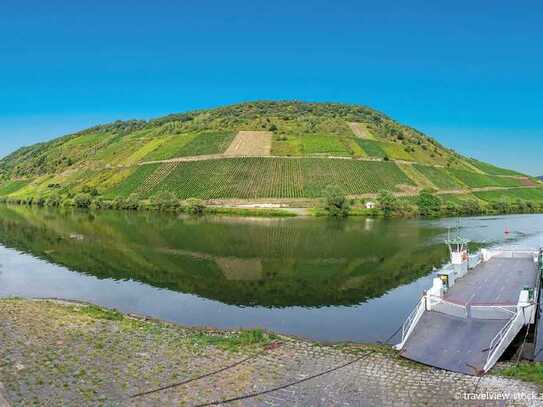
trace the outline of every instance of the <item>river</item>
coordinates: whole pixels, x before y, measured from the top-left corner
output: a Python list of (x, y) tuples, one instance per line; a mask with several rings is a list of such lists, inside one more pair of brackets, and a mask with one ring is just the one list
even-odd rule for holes
[(17, 297), (59, 298), (86, 301), (128, 312), (142, 314), (190, 326), (209, 326), (219, 328), (261, 328), (322, 341), (380, 342), (390, 336), (401, 324), (424, 290), (430, 286), (434, 269), (448, 260), (448, 252), (443, 242), (450, 230), (459, 227), (463, 236), (473, 241), (473, 246), (518, 245), (525, 247), (543, 247), (543, 215), (520, 215), (431, 220), (390, 220), (363, 218), (332, 220), (321, 218), (272, 218), (210, 217), (194, 218), (168, 214), (106, 211), (96, 212), (0, 205), (0, 297)]

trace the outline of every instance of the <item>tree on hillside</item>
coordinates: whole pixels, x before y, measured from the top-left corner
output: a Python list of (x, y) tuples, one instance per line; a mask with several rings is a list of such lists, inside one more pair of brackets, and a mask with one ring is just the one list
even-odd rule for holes
[(478, 215), (483, 213), (485, 208), (482, 207), (482, 206), (478, 201), (473, 199), (470, 199), (463, 202), (462, 202), (460, 210), (462, 215)]
[(324, 207), (327, 212), (329, 216), (341, 217), (345, 217), (349, 215), (351, 206), (350, 207), (350, 202), (345, 195), (340, 187), (336, 185), (330, 185), (325, 188), (324, 192), (325, 200), (325, 205)]
[(88, 194), (92, 196), (90, 197), (94, 197), (98, 195), (99, 195), (97, 188), (94, 187), (84, 186), (82, 190), (82, 192)]
[(80, 193), (75, 196), (74, 201), (75, 206), (79, 208), (89, 208), (91, 204), (92, 200), (92, 198), (90, 194), (86, 193)]
[(383, 190), (378, 193), (377, 201), (381, 210), (382, 210), (385, 217), (389, 217), (397, 211), (399, 207), (399, 203), (397, 198), (390, 192), (385, 190)]
[(56, 192), (53, 192), (48, 198), (46, 202), (46, 205), (52, 207), (59, 207), (61, 204), (62, 199), (60, 195)]
[(141, 201), (141, 196), (137, 193), (131, 193), (125, 202), (125, 209), (135, 210), (139, 209)]
[(203, 215), (204, 212), (206, 207), (205, 203), (200, 199), (194, 198), (190, 198), (185, 201), (184, 205), (185, 209), (186, 212), (192, 215), (196, 215), (198, 216)]
[(504, 198), (502, 198), (497, 201), (492, 203), (492, 208), (501, 214), (506, 214), (512, 212), (512, 206), (510, 201)]
[(178, 201), (174, 193), (168, 192), (160, 192), (158, 195), (154, 196), (152, 200), (154, 205), (160, 210), (166, 210), (175, 208), (178, 204)]
[(420, 216), (434, 216), (438, 214), (441, 208), (441, 202), (440, 198), (434, 195), (428, 190), (424, 190), (419, 193), (416, 202), (419, 212)]

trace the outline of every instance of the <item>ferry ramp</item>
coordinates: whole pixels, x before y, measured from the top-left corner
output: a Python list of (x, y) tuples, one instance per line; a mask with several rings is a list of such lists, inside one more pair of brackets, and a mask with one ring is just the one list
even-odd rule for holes
[(488, 371), (504, 352), (521, 329), (530, 322), (530, 313), (524, 308), (518, 306), (520, 292), (527, 287), (535, 288), (539, 271), (532, 255), (513, 257), (496, 257), (480, 264), (459, 279), (443, 298), (424, 296), (420, 316), (412, 325), (400, 353), (403, 357), (428, 365), (456, 372), (472, 375), (481, 375)]

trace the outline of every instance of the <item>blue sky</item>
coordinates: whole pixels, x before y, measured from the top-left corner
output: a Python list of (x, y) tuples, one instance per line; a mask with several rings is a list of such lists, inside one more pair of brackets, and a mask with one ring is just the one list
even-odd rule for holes
[(0, 156), (20, 147), (113, 119), (148, 118), (164, 114), (255, 99), (287, 99), (346, 102), (369, 105), (427, 133), (464, 154), (536, 175), (542, 174), (543, 126), (540, 119), (543, 111), (543, 3), (532, 1), (402, 1), (226, 1), (60, 1), (21, 1), (3, 0), (0, 17)]

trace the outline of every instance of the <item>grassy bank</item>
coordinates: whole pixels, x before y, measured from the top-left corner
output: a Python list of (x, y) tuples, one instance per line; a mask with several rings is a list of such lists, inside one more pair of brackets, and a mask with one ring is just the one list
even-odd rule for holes
[(298, 214), (282, 209), (272, 209), (250, 208), (217, 207), (208, 207), (204, 210), (206, 214), (221, 215), (239, 216), (254, 217), (296, 217)]
[[(425, 190), (417, 195), (398, 195), (384, 190), (372, 198), (356, 198), (348, 199), (349, 211), (343, 213), (352, 216), (409, 218), (418, 217), (428, 217), (433, 218), (463, 216), (518, 214), (543, 213), (543, 189), (530, 187), (440, 194)], [(291, 217), (299, 215), (296, 211), (277, 208), (252, 208), (231, 206), (207, 205), (206, 201), (194, 198), (180, 199), (172, 193), (162, 192), (151, 198), (143, 199), (139, 194), (134, 193), (125, 198), (106, 199), (95, 190), (89, 189), (82, 193), (67, 196), (53, 195), (46, 197), (30, 197), (24, 198), (0, 197), (0, 203), (5, 203), (43, 207), (63, 207), (98, 210), (103, 209), (174, 212), (198, 215), (205, 214), (256, 217)], [(308, 203), (314, 207), (307, 208), (310, 215), (318, 217), (330, 215), (325, 208), (326, 198), (309, 200)], [(370, 200), (376, 206), (372, 209), (367, 209), (365, 205)], [(383, 193), (387, 194), (386, 203), (382, 197)], [(242, 200), (245, 204), (250, 204), (251, 200)], [(421, 196), (424, 192), (425, 197), (421, 204)], [(290, 203), (296, 205), (295, 200)]]
[(500, 375), (513, 378), (518, 379), (536, 384), (539, 388), (539, 389), (543, 391), (543, 363), (533, 363), (525, 362), (514, 366), (508, 367), (497, 372)]

